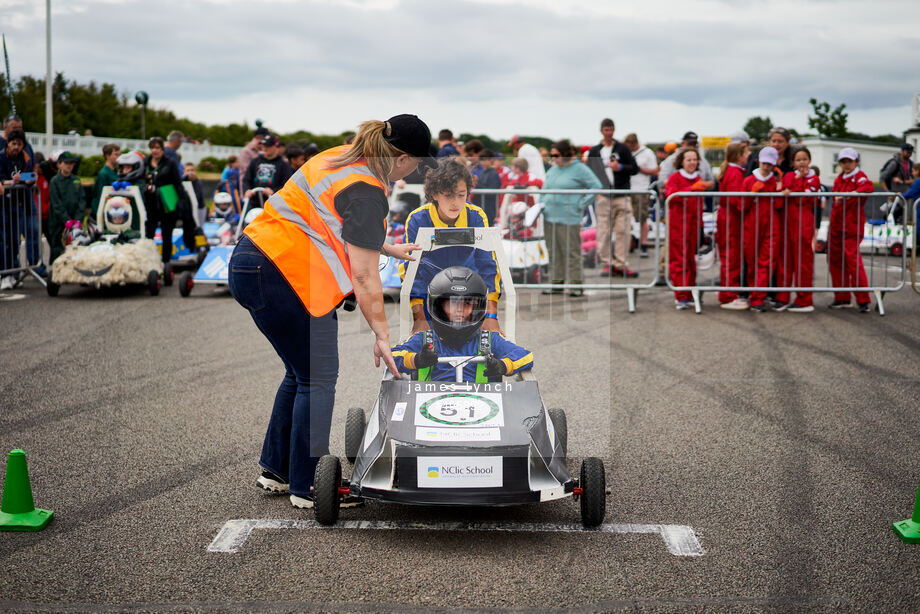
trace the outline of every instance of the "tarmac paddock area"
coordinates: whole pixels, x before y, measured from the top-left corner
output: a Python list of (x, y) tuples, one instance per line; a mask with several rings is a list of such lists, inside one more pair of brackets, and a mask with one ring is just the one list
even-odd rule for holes
[[(197, 288), (185, 299), (174, 285), (152, 298), (142, 289), (101, 292), (67, 285), (54, 300), (34, 281), (27, 281), (16, 300), (0, 301), (0, 453), (21, 447), (26, 452), (35, 504), (56, 514), (40, 533), (0, 533), (0, 612), (224, 612), (603, 611), (679, 612), (914, 612), (920, 608), (920, 546), (901, 543), (890, 524), (911, 516), (920, 478), (916, 413), (920, 391), (920, 298), (908, 288), (885, 296), (886, 316), (825, 309), (830, 296), (817, 294), (814, 314), (725, 312), (708, 293), (702, 315), (676, 311), (666, 290), (642, 291), (636, 314), (627, 314), (625, 292), (592, 291), (582, 300), (522, 291), (517, 341), (532, 350), (544, 403), (567, 409), (571, 472), (586, 455), (603, 458), (610, 492), (603, 529), (581, 530), (577, 503), (570, 499), (506, 508), (428, 508), (370, 502), (363, 508), (342, 510), (340, 527), (319, 529), (310, 510), (295, 510), (284, 496), (269, 496), (255, 487), (258, 456), (274, 393), (283, 373), (281, 362), (244, 310), (221, 289)], [(340, 371), (330, 448), (342, 457), (345, 414), (351, 406), (371, 407), (381, 375), (373, 366), (370, 334), (358, 313), (340, 313)], [(388, 303), (393, 343), (397, 340), (396, 304)]]

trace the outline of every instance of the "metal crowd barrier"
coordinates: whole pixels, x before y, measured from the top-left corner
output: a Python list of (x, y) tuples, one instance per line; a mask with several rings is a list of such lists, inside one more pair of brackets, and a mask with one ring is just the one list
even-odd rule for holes
[[(503, 246), (516, 287), (542, 290), (553, 293), (578, 292), (589, 290), (626, 291), (628, 311), (634, 314), (638, 290), (653, 288), (660, 280), (659, 268), (663, 228), (660, 205), (654, 190), (619, 190), (591, 189), (559, 190), (506, 188), (502, 189), (473, 189), (472, 196), (502, 196), (497, 212), (498, 224), (503, 234)], [(589, 195), (607, 197), (611, 199), (626, 198), (625, 210), (619, 205), (612, 205), (601, 219), (594, 213), (598, 198), (594, 198), (580, 218), (588, 215), (589, 224), (554, 224), (546, 221), (543, 215), (544, 199), (548, 194), (579, 198)], [(629, 255), (637, 245), (632, 234), (636, 227), (629, 196), (648, 195), (651, 202), (649, 215), (650, 267), (637, 265), (638, 257)], [(602, 277), (603, 268), (620, 249), (626, 260), (619, 272)], [(611, 237), (597, 237), (599, 222), (605, 222)], [(585, 248), (594, 230), (595, 255)], [(618, 213), (623, 219), (619, 233), (613, 232)], [(638, 277), (628, 277), (628, 268), (637, 268)], [(579, 272), (582, 281), (576, 283), (571, 277)], [(596, 265), (597, 274), (586, 272)], [(528, 198), (534, 199), (534, 205), (527, 204)], [(578, 253), (577, 265), (571, 261)], [(578, 249), (571, 244), (578, 240)]]
[(911, 255), (910, 272), (911, 277), (910, 284), (913, 290), (920, 295), (920, 285), (918, 285), (917, 259), (918, 239), (918, 220), (920, 209), (920, 197), (912, 203), (912, 206), (905, 210), (905, 226), (912, 224), (913, 228), (913, 240), (911, 250)]
[(12, 275), (19, 277), (24, 273), (29, 273), (36, 277), (40, 282), (45, 283), (34, 270), (42, 265), (44, 252), (48, 251), (47, 244), (43, 244), (41, 232), (41, 211), (34, 197), (34, 188), (21, 183), (4, 187), (4, 193), (0, 198), (0, 278)]
[[(740, 284), (725, 284), (721, 276), (721, 261), (716, 261), (704, 271), (696, 270), (696, 280), (682, 285), (673, 279), (671, 268), (672, 244), (676, 255), (691, 255), (694, 269), (701, 258), (697, 257), (708, 248), (716, 249), (716, 231), (710, 236), (704, 232), (702, 220), (690, 220), (695, 211), (684, 209), (683, 225), (696, 231), (688, 233), (689, 245), (673, 245), (671, 233), (667, 233), (666, 281), (669, 287), (676, 292), (690, 292), (696, 314), (702, 311), (701, 292), (764, 293), (793, 293), (864, 292), (874, 294), (880, 315), (884, 315), (883, 295), (887, 292), (899, 291), (905, 284), (907, 233), (910, 228), (906, 219), (899, 232), (888, 220), (883, 224), (872, 224), (867, 215), (861, 232), (869, 229), (871, 233), (863, 232), (856, 259), (866, 272), (866, 285), (860, 283), (858, 272), (846, 273), (844, 263), (847, 255), (841, 247), (839, 262), (834, 254), (828, 253), (826, 258), (816, 250), (813, 262), (813, 285), (777, 283), (776, 279), (787, 279), (790, 270), (802, 271), (801, 251), (797, 262), (791, 261), (784, 246), (790, 213), (787, 200), (801, 198), (827, 203), (826, 212), (822, 217), (828, 221), (833, 207), (842, 207), (843, 217), (847, 215), (847, 200), (857, 198), (859, 207), (864, 208), (869, 197), (893, 197), (905, 204), (902, 194), (894, 192), (878, 192), (867, 194), (851, 192), (812, 192), (784, 194), (780, 192), (766, 193), (701, 191), (674, 193), (665, 200), (669, 214), (674, 199), (715, 197), (716, 202), (712, 216), (717, 218), (720, 201), (728, 197), (745, 197), (745, 204), (741, 209), (741, 228), (726, 228), (727, 235), (740, 234), (740, 252), (742, 267)], [(764, 254), (756, 236), (762, 230), (756, 212), (755, 199), (783, 200), (778, 220), (771, 214), (767, 230), (777, 238), (765, 247), (771, 252)], [(831, 252), (829, 221), (814, 229), (813, 245), (824, 246)], [(768, 258), (768, 284), (756, 284), (756, 263), (763, 254)], [(815, 283), (822, 259), (827, 267), (823, 284)], [(916, 232), (913, 232), (912, 273), (916, 280)], [(832, 270), (839, 266), (843, 283), (834, 284)], [(891, 266), (889, 258), (893, 256), (901, 266)], [(806, 221), (800, 217), (799, 232), (805, 227)], [(875, 231), (874, 226), (884, 226), (879, 233)], [(703, 205), (700, 201), (699, 210), (702, 218)], [(753, 238), (744, 228), (754, 231)], [(839, 197), (843, 199), (839, 204), (833, 200)]]

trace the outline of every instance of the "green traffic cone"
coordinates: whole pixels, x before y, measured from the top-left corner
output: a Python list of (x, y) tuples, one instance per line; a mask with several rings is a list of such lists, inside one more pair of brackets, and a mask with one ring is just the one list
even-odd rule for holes
[(25, 454), (22, 449), (14, 449), (9, 454), (5, 481), (0, 504), (0, 531), (38, 531), (44, 529), (53, 516), (53, 510), (35, 509), (28, 473)]
[(912, 518), (905, 520), (893, 523), (893, 529), (904, 542), (911, 543), (920, 543), (920, 488), (918, 488), (918, 493), (913, 512)]

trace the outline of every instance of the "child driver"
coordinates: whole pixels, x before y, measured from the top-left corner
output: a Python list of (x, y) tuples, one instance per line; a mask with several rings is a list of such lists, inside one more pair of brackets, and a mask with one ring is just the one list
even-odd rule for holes
[(485, 362), (469, 363), (463, 367), (463, 381), (485, 382), (498, 380), (502, 377), (533, 368), (533, 357), (531, 352), (507, 340), (498, 332), (480, 330), (485, 317), (487, 297), (489, 290), (479, 274), (466, 267), (452, 266), (437, 273), (428, 286), (427, 299), (428, 322), (432, 330), (415, 332), (404, 342), (393, 347), (393, 355), (399, 370), (406, 373), (417, 373), (417, 380), (455, 381), (455, 368), (449, 364), (437, 362), (439, 357), (462, 356), (486, 356)]

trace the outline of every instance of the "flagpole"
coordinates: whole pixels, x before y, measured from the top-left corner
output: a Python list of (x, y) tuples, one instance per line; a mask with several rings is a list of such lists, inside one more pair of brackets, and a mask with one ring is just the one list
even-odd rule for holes
[(52, 78), (51, 47), (51, 0), (46, 0), (46, 106), (46, 149), (45, 154), (50, 158), (53, 147), (53, 102), (52, 97), (53, 93)]

